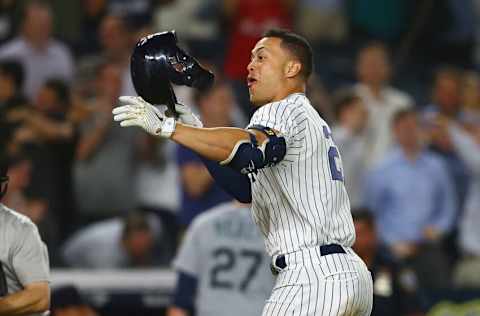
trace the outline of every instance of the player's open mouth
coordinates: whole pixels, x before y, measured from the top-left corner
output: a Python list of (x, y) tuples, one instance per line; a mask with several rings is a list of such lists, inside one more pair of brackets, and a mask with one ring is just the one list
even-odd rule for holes
[(252, 77), (247, 77), (247, 86), (250, 87), (257, 82), (257, 79), (256, 79)]

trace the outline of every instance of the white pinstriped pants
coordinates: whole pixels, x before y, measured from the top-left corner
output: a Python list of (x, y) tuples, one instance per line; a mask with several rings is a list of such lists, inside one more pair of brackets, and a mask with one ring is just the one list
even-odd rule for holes
[(373, 288), (371, 275), (364, 263), (352, 249), (345, 248), (347, 254), (331, 254), (324, 256), (320, 256), (320, 249), (316, 247), (285, 255), (287, 267), (278, 274), (272, 293), (263, 310), (262, 316), (370, 316), (373, 302)]

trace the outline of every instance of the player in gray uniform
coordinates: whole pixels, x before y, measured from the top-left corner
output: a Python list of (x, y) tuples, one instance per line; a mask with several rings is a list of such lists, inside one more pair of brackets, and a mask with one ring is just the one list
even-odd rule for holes
[[(251, 61), (247, 68), (249, 74), (247, 80), (251, 102), (258, 107), (246, 129), (232, 128), (201, 128), (201, 124), (182, 106), (178, 123), (173, 117), (168, 117), (158, 108), (137, 97), (120, 97), (121, 105), (113, 110), (114, 118), (122, 127), (139, 126), (152, 135), (168, 138), (193, 150), (205, 158), (219, 163), (216, 173), (214, 166), (209, 167), (210, 171), (226, 190), (242, 201), (251, 201), (253, 217), (264, 236), (267, 252), (272, 258), (272, 264), (278, 275), (273, 291), (263, 310), (263, 315), (368, 316), (372, 307), (373, 293), (371, 276), (365, 264), (351, 249), (355, 239), (355, 234), (349, 201), (343, 181), (341, 156), (332, 138), (330, 128), (314, 109), (305, 95), (307, 81), (313, 69), (312, 51), (307, 41), (296, 34), (280, 30), (270, 30), (253, 48)], [(226, 167), (237, 171), (223, 178), (221, 169)]]
[(176, 292), (174, 299), (173, 306), (169, 309), (168, 316), (190, 316), (190, 310), (194, 309), (197, 316), (223, 315), (236, 316), (255, 316), (260, 315), (264, 304), (273, 287), (273, 278), (270, 272), (270, 258), (265, 252), (262, 237), (258, 229), (253, 225), (249, 205), (236, 202), (228, 202), (220, 205), (204, 213), (197, 217), (187, 231), (185, 238), (174, 262), (174, 266), (178, 276)]
[[(49, 275), (49, 264), (47, 248), (40, 238), (38, 230), (34, 223), (28, 218), (8, 208), (0, 202), (0, 316), (29, 315), (41, 315), (48, 310), (50, 302)], [(3, 162), (0, 165), (0, 179), (1, 187), (0, 200), (6, 192), (8, 180), (7, 173), (7, 163)]]

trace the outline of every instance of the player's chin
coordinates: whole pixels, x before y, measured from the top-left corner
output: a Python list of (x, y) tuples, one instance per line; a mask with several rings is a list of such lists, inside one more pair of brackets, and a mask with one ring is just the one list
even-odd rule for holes
[(261, 100), (250, 90), (250, 101), (253, 106), (257, 107), (263, 104)]

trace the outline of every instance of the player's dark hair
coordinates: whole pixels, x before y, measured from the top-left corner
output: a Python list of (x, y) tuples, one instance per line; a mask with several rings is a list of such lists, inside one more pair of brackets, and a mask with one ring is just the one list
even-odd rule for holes
[(396, 126), (400, 121), (407, 117), (412, 116), (416, 116), (417, 114), (417, 112), (415, 110), (411, 109), (401, 109), (394, 113), (392, 120), (392, 127)]
[(9, 77), (14, 83), (17, 90), (21, 90), (23, 86), (24, 78), (24, 71), (23, 67), (18, 61), (14, 60), (5, 60), (0, 63), (0, 73), (5, 76)]
[(338, 120), (345, 109), (347, 109), (351, 106), (356, 102), (360, 100), (360, 97), (356, 93), (354, 89), (350, 88), (343, 88), (336, 91), (335, 92), (332, 97), (332, 103), (336, 119)]
[(375, 219), (371, 211), (367, 208), (363, 207), (358, 207), (360, 208), (356, 208), (352, 209), (352, 215), (354, 222), (364, 222), (370, 226), (370, 227), (374, 227), (375, 223)]
[(278, 38), (282, 40), (281, 45), (285, 48), (297, 58), (301, 62), (302, 66), (300, 73), (305, 80), (309, 78), (313, 70), (314, 65), (313, 56), (313, 51), (310, 45), (307, 40), (303, 37), (290, 31), (282, 29), (275, 28), (267, 31), (263, 34), (263, 37), (271, 37)]
[(146, 215), (144, 212), (134, 211), (136, 212), (131, 212), (126, 215), (123, 219), (123, 224), (124, 224), (122, 232), (122, 239), (128, 238), (133, 232), (144, 231), (150, 231), (151, 229)]

